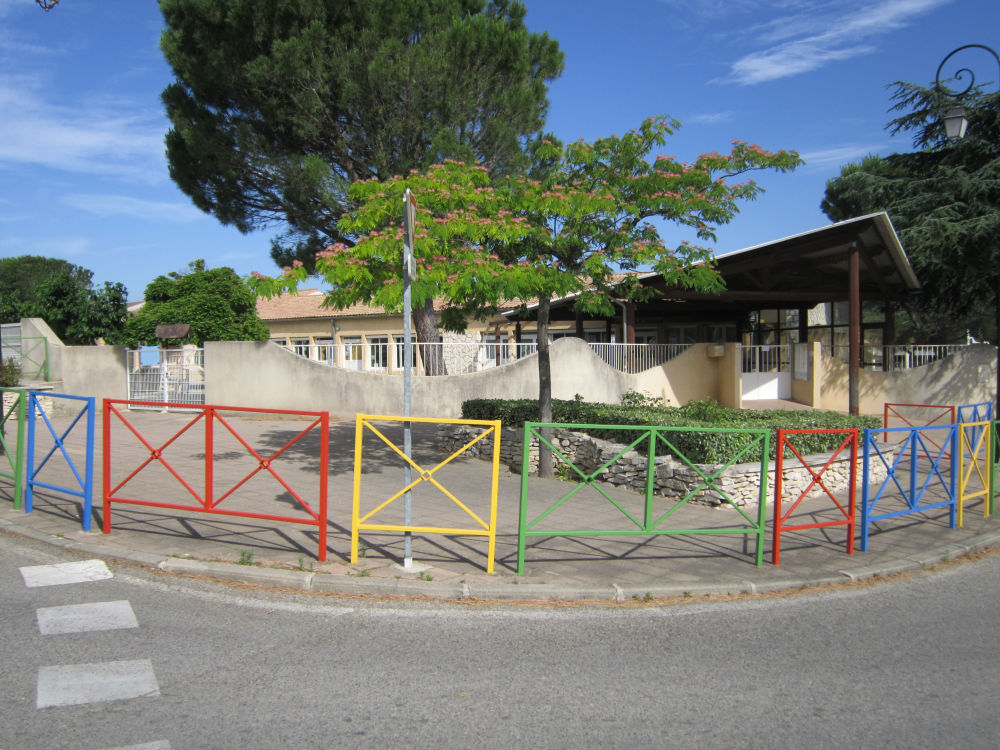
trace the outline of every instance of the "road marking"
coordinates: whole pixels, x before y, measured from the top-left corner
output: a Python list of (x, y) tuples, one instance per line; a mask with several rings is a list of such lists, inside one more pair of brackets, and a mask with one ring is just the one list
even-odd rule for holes
[(155, 696), (159, 696), (159, 689), (150, 659), (56, 666), (43, 666), (39, 668), (36, 702), (36, 708), (58, 707)]
[(37, 609), (37, 618), (39, 630), (42, 635), (63, 634), (137, 628), (138, 622), (130, 603), (124, 599), (120, 601), (99, 602), (84, 604), (48, 607)]
[(158, 740), (150, 742), (112, 748), (107, 748), (104, 750), (171, 750), (171, 746), (168, 740)]
[(75, 562), (21, 567), (20, 571), (25, 584), (29, 588), (87, 582), (108, 579), (113, 577), (111, 572), (103, 561), (97, 559)]

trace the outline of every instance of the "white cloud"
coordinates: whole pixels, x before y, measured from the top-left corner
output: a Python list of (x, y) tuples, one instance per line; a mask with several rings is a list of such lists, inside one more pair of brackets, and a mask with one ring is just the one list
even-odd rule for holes
[(827, 167), (831, 165), (841, 166), (851, 162), (859, 161), (870, 154), (878, 153), (884, 146), (870, 144), (860, 145), (856, 143), (832, 148), (800, 153), (807, 167)]
[(716, 124), (732, 120), (734, 114), (730, 111), (723, 111), (725, 112), (702, 113), (691, 116), (690, 122), (696, 124)]
[(5, 114), (0, 120), (0, 165), (30, 165), (77, 173), (118, 176), (145, 183), (164, 182), (167, 178), (163, 146), (164, 118), (161, 112), (117, 109), (113, 111), (97, 106), (79, 108), (46, 102), (34, 93), (39, 83), (26, 75), (19, 78), (0, 77), (0, 110)]
[(152, 221), (162, 221), (175, 223), (198, 221), (208, 216), (190, 204), (162, 201), (154, 201), (139, 199), (130, 196), (110, 194), (71, 194), (63, 197), (62, 202), (88, 213), (103, 218), (113, 216), (127, 216)]
[(874, 39), (907, 25), (917, 16), (953, 0), (882, 0), (876, 4), (807, 0), (803, 2), (765, 3), (777, 16), (747, 28), (743, 36), (751, 35), (756, 43), (770, 45), (749, 53), (732, 63), (729, 79), (747, 85), (770, 81), (811, 71), (831, 63), (870, 53), (878, 49)]

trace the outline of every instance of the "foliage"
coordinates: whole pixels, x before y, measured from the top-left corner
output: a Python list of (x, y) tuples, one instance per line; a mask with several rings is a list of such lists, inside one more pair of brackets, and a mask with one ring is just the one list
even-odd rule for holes
[[(700, 239), (714, 240), (714, 224), (729, 222), (738, 212), (738, 201), (755, 198), (762, 189), (752, 181), (729, 183), (728, 178), (756, 169), (790, 170), (802, 161), (794, 151), (772, 153), (736, 140), (729, 155), (703, 154), (690, 164), (652, 153), (678, 125), (672, 120), (649, 118), (628, 134), (563, 146), (546, 137), (532, 144), (535, 171), (493, 181), (485, 168), (450, 160), (404, 177), (354, 183), (350, 196), (359, 208), (341, 220), (341, 229), (360, 238), (353, 248), (340, 243), (318, 254), (316, 268), (333, 286), (327, 304), (340, 308), (362, 301), (397, 311), (401, 306), (403, 253), (402, 199), (409, 188), (418, 202), (414, 247), (418, 273), (411, 291), (416, 308), (438, 299), (446, 301), (441, 321), (449, 328), (462, 331), (470, 317), (484, 317), (505, 302), (538, 299), (538, 356), (541, 421), (550, 420), (551, 382), (548, 348), (548, 314), (551, 298), (576, 294), (575, 309), (592, 314), (613, 315), (612, 299), (637, 299), (652, 293), (629, 277), (620, 282), (617, 272), (653, 267), (668, 284), (708, 291), (722, 289), (722, 283), (711, 262), (711, 250), (686, 242), (669, 249), (648, 219), (656, 217), (692, 229)], [(268, 296), (305, 280), (309, 270), (301, 263), (288, 268), (283, 279), (257, 279), (255, 289)], [(549, 465), (543, 454), (539, 465)]]
[[(259, 341), (268, 339), (268, 330), (256, 313), (256, 296), (231, 268), (225, 267), (205, 270), (204, 261), (196, 261), (189, 264), (189, 272), (159, 276), (146, 287), (145, 305), (127, 321), (124, 338), (127, 346), (192, 343), (199, 346), (206, 341)], [(164, 342), (156, 338), (155, 327), (164, 324), (190, 324), (189, 340), (172, 340)]]
[(0, 387), (15, 387), (19, 384), (22, 373), (22, 367), (12, 356), (5, 361), (0, 359)]
[(622, 406), (637, 408), (662, 407), (669, 404), (663, 397), (656, 397), (644, 392), (642, 393), (631, 389), (622, 394), (620, 401)]
[(940, 113), (950, 100), (938, 91), (896, 82), (893, 110), (904, 113), (888, 124), (893, 132), (913, 132), (917, 151), (881, 157), (871, 156), (843, 168), (839, 177), (829, 180), (821, 208), (835, 221), (884, 210), (889, 213), (923, 288), (909, 306), (915, 325), (915, 335), (925, 342), (953, 342), (969, 330), (979, 339), (997, 340), (998, 334), (990, 313), (1000, 282), (1000, 94), (984, 94), (974, 88), (964, 99), (970, 119), (968, 136), (950, 144), (943, 134)]
[(93, 272), (64, 260), (27, 255), (0, 259), (0, 322), (15, 322), (24, 317), (42, 318), (64, 343), (72, 345), (87, 345), (102, 337), (112, 343), (117, 342), (127, 318), (126, 289), (122, 284), (105, 282), (104, 286), (96, 290), (92, 285)]
[[(691, 227), (702, 239), (714, 238), (712, 223), (728, 222), (738, 211), (737, 200), (754, 198), (761, 189), (751, 181), (730, 185), (725, 177), (756, 169), (790, 170), (801, 161), (794, 152), (769, 153), (737, 141), (729, 155), (705, 154), (689, 165), (663, 155), (650, 160), (651, 150), (672, 133), (672, 122), (652, 117), (628, 135), (575, 143), (565, 149), (548, 139), (534, 145), (536, 163), (552, 164), (544, 181), (521, 175), (493, 181), (485, 168), (449, 160), (403, 177), (354, 183), (349, 196), (359, 207), (341, 220), (341, 232), (360, 237), (353, 247), (337, 244), (320, 253), (315, 268), (333, 285), (327, 304), (340, 308), (362, 301), (398, 312), (402, 299), (402, 197), (409, 188), (418, 200), (414, 248), (418, 274), (411, 291), (417, 308), (429, 300), (444, 299), (448, 306), (441, 318), (446, 326), (461, 331), (470, 317), (486, 315), (504, 301), (539, 299), (546, 303), (554, 295), (580, 293), (576, 308), (593, 313), (613, 314), (610, 298), (637, 297), (644, 292), (638, 286), (611, 282), (617, 271), (652, 266), (671, 284), (702, 289), (718, 289), (722, 285), (710, 262), (710, 250), (686, 243), (669, 250), (647, 219), (658, 217)], [(292, 288), (307, 277), (310, 269), (297, 262), (279, 280), (258, 279), (254, 287), (265, 295)]]
[[(724, 428), (731, 430), (769, 430), (771, 459), (775, 457), (777, 429), (874, 429), (881, 426), (880, 419), (870, 416), (856, 417), (828, 411), (743, 410), (723, 407), (710, 399), (690, 402), (681, 407), (634, 407), (553, 399), (553, 423), (618, 426), (661, 426), (691, 429), (670, 433), (667, 437), (670, 443), (693, 463), (725, 463), (757, 439), (742, 432), (712, 432), (711, 429)], [(462, 419), (501, 420), (505, 427), (521, 427), (524, 423), (537, 421), (538, 405), (534, 400), (478, 399), (462, 402)], [(833, 434), (795, 435), (794, 446), (802, 453), (830, 452), (843, 442), (843, 437)], [(580, 431), (595, 437), (621, 443), (628, 442), (625, 431), (587, 427)], [(672, 451), (662, 443), (657, 449), (658, 454)], [(639, 444), (635, 449), (645, 455), (648, 446)]]
[(276, 245), (272, 253), (282, 266), (298, 260), (310, 268), (316, 251), (335, 241), (353, 242), (337, 222), (354, 203), (347, 193), (350, 184), (370, 178), (384, 179), (425, 167), (446, 157), (483, 161), (493, 171), (510, 171), (523, 162), (521, 139), (540, 129), (547, 106), (546, 83), (561, 74), (563, 57), (555, 40), (526, 30), (524, 4), (515, 0), (357, 0), (303, 2), (299, 0), (234, 0), (213, 4), (202, 0), (159, 0), (166, 26), (160, 47), (177, 78), (162, 94), (172, 126), (167, 136), (167, 153), (172, 179), (203, 210), (244, 232), (279, 221), (290, 229), (291, 248)]

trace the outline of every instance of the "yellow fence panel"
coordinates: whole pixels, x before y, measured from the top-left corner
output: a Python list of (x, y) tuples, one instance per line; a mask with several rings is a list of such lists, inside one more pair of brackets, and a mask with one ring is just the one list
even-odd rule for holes
[[(488, 537), (487, 573), (493, 573), (496, 542), (500, 454), (501, 421), (471, 420), (357, 414), (356, 420), (351, 545), (351, 563), (357, 563), (359, 554), (359, 535), (362, 530), (408, 532), (442, 534), (463, 534)], [(487, 427), (485, 431), (428, 470), (422, 467), (380, 429), (376, 423), (395, 423), (402, 424), (406, 423), (455, 424)], [(491, 436), (493, 441), (491, 483), (489, 499), (489, 516), (486, 520), (469, 508), (470, 503), (461, 501), (435, 476), (440, 470), (472, 447)], [(411, 468), (411, 481), (385, 500), (380, 500), (372, 510), (361, 511), (361, 485), (363, 461), (363, 443), (366, 431), (374, 435)], [(431, 485), (451, 501), (454, 506), (462, 511), (461, 520), (466, 524), (470, 518), (475, 524), (471, 527), (450, 527), (420, 524), (381, 523), (374, 517), (423, 483)]]
[(965, 501), (983, 497), (984, 515), (990, 515), (991, 504), (990, 491), (990, 479), (992, 467), (991, 432), (990, 422), (966, 423), (959, 425), (960, 452), (959, 473), (959, 493), (957, 507), (957, 526), (963, 526), (963, 506)]

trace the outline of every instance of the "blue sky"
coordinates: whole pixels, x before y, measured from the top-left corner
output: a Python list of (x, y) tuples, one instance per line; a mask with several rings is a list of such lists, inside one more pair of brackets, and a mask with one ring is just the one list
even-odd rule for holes
[[(548, 128), (566, 141), (625, 133), (650, 115), (670, 115), (683, 124), (663, 151), (686, 161), (704, 152), (727, 150), (733, 139), (800, 151), (808, 164), (791, 174), (756, 176), (767, 192), (718, 233), (717, 253), (729, 252), (828, 224), (819, 207), (826, 180), (838, 174), (841, 165), (869, 154), (911, 150), (907, 136), (892, 138), (884, 128), (890, 103), (886, 84), (900, 79), (929, 85), (943, 56), (960, 45), (979, 42), (1000, 49), (1000, 3), (994, 0), (527, 0), (529, 26), (558, 40), (567, 57), (564, 75), (551, 86)], [(158, 95), (173, 78), (157, 47), (162, 21), (155, 0), (65, 0), (46, 14), (31, 0), (0, 0), (0, 257), (31, 254), (62, 258), (93, 270), (96, 282), (121, 281), (132, 299), (141, 299), (146, 285), (158, 275), (185, 269), (189, 261), (203, 257), (210, 267), (228, 265), (241, 274), (277, 272), (267, 253), (273, 230), (245, 236), (197, 210), (170, 180), (162, 151), (167, 124)], [(985, 55), (961, 59), (994, 87), (999, 74), (993, 59)], [(667, 227), (663, 231), (670, 245), (692, 237)]]

